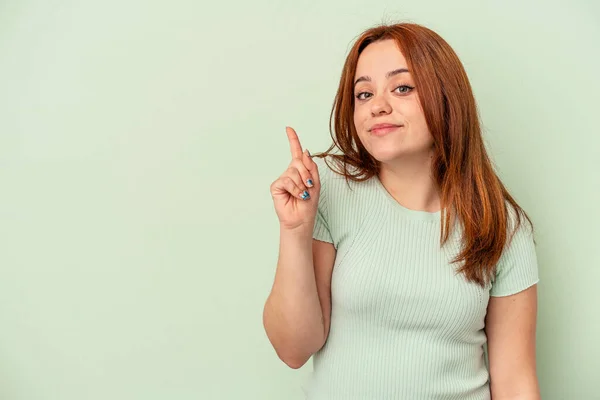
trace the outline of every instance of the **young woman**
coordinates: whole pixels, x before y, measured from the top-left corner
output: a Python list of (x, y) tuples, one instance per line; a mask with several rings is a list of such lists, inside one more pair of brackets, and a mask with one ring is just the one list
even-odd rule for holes
[[(273, 287), (265, 305), (263, 322), (268, 337), (280, 358), (292, 368), (300, 368), (312, 355), (314, 370), (305, 389), (308, 399), (462, 399), (540, 399), (535, 358), (538, 268), (531, 220), (506, 189), (494, 171), (484, 145), (475, 100), (465, 71), (455, 52), (438, 34), (423, 26), (408, 23), (375, 27), (361, 34), (346, 58), (332, 114), (334, 144), (324, 153), (312, 155), (302, 148), (294, 129), (287, 128), (292, 158), (289, 167), (270, 187), (280, 226), (279, 258)], [(487, 343), (489, 366), (485, 366), (484, 347)]]

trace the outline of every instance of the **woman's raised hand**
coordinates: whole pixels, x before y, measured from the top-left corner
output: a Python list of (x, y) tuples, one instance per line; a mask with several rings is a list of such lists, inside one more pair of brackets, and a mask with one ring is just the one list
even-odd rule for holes
[(282, 175), (271, 184), (270, 191), (273, 199), (276, 212), (282, 228), (292, 230), (303, 227), (312, 230), (316, 215), (320, 190), (320, 179), (317, 164), (312, 160), (308, 150), (303, 151), (296, 132), (290, 127), (286, 127), (291, 153), (291, 162)]

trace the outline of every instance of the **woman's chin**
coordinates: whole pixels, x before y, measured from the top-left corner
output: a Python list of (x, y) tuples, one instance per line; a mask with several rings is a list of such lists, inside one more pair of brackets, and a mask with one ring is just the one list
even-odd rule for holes
[(376, 160), (382, 163), (392, 162), (399, 159), (403, 157), (403, 152), (398, 150), (380, 149), (371, 149), (370, 153)]

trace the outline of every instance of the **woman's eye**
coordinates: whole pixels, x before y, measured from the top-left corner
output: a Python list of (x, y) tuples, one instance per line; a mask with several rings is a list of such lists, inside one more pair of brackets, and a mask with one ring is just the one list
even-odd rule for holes
[(402, 85), (398, 87), (394, 90), (402, 89), (400, 91), (400, 93), (404, 94), (408, 93), (414, 89), (414, 87), (407, 85)]
[[(394, 89), (394, 91), (398, 91), (398, 93), (403, 94), (407, 94), (411, 92), (414, 88), (414, 87), (407, 85), (400, 85)], [(371, 96), (371, 93), (367, 92), (361, 92), (355, 95), (355, 97), (359, 100), (365, 100)]]

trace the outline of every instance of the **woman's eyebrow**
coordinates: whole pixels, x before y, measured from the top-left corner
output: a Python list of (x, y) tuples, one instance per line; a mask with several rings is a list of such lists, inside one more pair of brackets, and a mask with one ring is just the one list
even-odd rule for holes
[[(389, 72), (386, 74), (386, 78), (391, 78), (391, 77), (401, 73), (408, 73), (409, 71), (408, 69), (404, 68), (400, 68)], [(354, 86), (358, 83), (362, 81), (366, 81), (370, 82), (371, 78), (368, 76), (361, 76), (355, 81)]]

